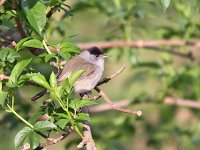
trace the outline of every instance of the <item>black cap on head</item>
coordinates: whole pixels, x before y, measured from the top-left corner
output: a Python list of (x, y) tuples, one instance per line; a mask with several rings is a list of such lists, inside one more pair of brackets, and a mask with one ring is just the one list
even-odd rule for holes
[(98, 47), (94, 46), (95, 47), (92, 47), (86, 50), (90, 52), (89, 53), (96, 56), (100, 56), (100, 55), (104, 54)]

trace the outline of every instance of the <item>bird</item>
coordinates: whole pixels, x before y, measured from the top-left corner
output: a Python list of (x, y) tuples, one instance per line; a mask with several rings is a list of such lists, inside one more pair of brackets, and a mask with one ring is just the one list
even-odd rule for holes
[[(105, 58), (109, 57), (109, 55), (105, 53), (97, 47), (95, 46), (85, 50), (78, 55), (66, 62), (63, 69), (57, 78), (58, 84), (59, 85), (67, 78), (70, 73), (74, 73), (78, 71), (79, 70), (84, 70), (84, 72), (78, 79), (74, 84), (74, 92), (81, 95), (89, 92), (97, 85), (101, 78), (104, 71), (104, 66)], [(33, 101), (34, 101), (46, 94), (48, 92), (47, 90), (43, 90), (43, 91), (37, 94), (30, 99)]]

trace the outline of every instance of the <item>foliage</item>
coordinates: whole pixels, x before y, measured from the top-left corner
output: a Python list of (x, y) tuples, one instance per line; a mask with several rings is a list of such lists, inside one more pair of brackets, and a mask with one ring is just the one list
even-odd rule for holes
[[(2, 111), (2, 118), (14, 114), (16, 118), (23, 122), (27, 126), (21, 128), (15, 136), (15, 146), (18, 150), (25, 142), (29, 143), (32, 149), (37, 149), (42, 140), (39, 137), (49, 138), (50, 133), (57, 134), (65, 134), (72, 126), (80, 137), (82, 137), (82, 133), (81, 129), (84, 121), (92, 121), (88, 114), (80, 112), (81, 107), (97, 104), (87, 99), (81, 100), (73, 97), (73, 85), (83, 72), (82, 70), (70, 75), (61, 85), (57, 85), (56, 74), (51, 70), (49, 75), (45, 72), (40, 72), (36, 66), (37, 64), (48, 66), (50, 62), (55, 62), (61, 70), (62, 69), (61, 60), (68, 60), (75, 55), (79, 54), (80, 50), (72, 41), (77, 39), (82, 41), (103, 40), (124, 40), (129, 41), (137, 39), (173, 39), (177, 38), (185, 40), (189, 43), (194, 39), (199, 38), (200, 32), (199, 0), (193, 0), (189, 1), (183, 0), (172, 1), (168, 0), (141, 0), (130, 1), (115, 0), (111, 1), (101, 0), (81, 0), (77, 2), (72, 2), (71, 7), (63, 0), (15, 0), (11, 1), (7, 0), (2, 4), (0, 12), (1, 16), (0, 20), (2, 33), (9, 28), (14, 29), (19, 22), (22, 24), (23, 29), (17, 28), (18, 33), (17, 38), (11, 35), (10, 39), (4, 38), (11, 34), (6, 35), (2, 35), (0, 40), (2, 47), (0, 51), (0, 73), (9, 76), (9, 81), (4, 80), (0, 81), (0, 103)], [(190, 123), (177, 119), (178, 114), (176, 108), (166, 107), (158, 105), (167, 96), (196, 100), (200, 99), (199, 77), (200, 79), (199, 63), (192, 61), (183, 61), (177, 57), (173, 57), (168, 54), (162, 54), (157, 52), (151, 53), (147, 52), (145, 48), (139, 50), (135, 48), (125, 47), (118, 50), (115, 48), (106, 50), (112, 55), (114, 63), (125, 58), (130, 68), (136, 71), (127, 75), (129, 77), (124, 80), (120, 90), (121, 91), (113, 92), (113, 98), (120, 98), (129, 95), (134, 102), (145, 104), (150, 101), (154, 106), (151, 108), (144, 106), (145, 113), (149, 115), (139, 120), (131, 116), (111, 114), (96, 115), (92, 119), (94, 137), (98, 144), (100, 149), (131, 149), (133, 140), (135, 148), (142, 134), (146, 137), (142, 139), (146, 149), (156, 149), (167, 148), (168, 144), (177, 147), (178, 144), (183, 150), (189, 148), (194, 149), (199, 146), (200, 137), (198, 134), (200, 129), (196, 126), (191, 127), (183, 126)], [(24, 102), (26, 92), (19, 97), (19, 92), (22, 88), (31, 87), (32, 82), (49, 91), (52, 101), (47, 104), (36, 104), (32, 102), (31, 104)], [(78, 138), (68, 140), (65, 145), (66, 149), (74, 148), (73, 146), (77, 144)], [(188, 47), (173, 47), (168, 46), (160, 48), (172, 49), (182, 52), (188, 52)], [(194, 110), (189, 110), (187, 114), (192, 114), (190, 119), (193, 121), (199, 117), (199, 113)], [(48, 114), (47, 120), (43, 121), (39, 121), (40, 115)], [(19, 122), (12, 118), (10, 124), (15, 127)], [(80, 33), (70, 33), (79, 27)], [(149, 79), (157, 80), (152, 84), (148, 85)], [(80, 14), (80, 20), (72, 19)], [(85, 14), (89, 16), (86, 22), (84, 16)], [(12, 44), (13, 37), (16, 43)], [(85, 23), (87, 31), (84, 30)], [(95, 33), (91, 32), (97, 28)], [(136, 86), (132, 88), (133, 82)], [(119, 87), (112, 87), (113, 90)], [(171, 143), (174, 139), (174, 145)], [(59, 14), (58, 18), (54, 17)], [(150, 91), (155, 88), (154, 92)], [(3, 130), (4, 126), (0, 129)]]

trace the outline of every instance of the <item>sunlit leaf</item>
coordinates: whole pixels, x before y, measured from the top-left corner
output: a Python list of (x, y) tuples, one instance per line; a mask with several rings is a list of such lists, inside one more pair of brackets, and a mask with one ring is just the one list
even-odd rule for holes
[(36, 39), (30, 39), (32, 40), (25, 41), (22, 45), (22, 46), (27, 47), (37, 48), (41, 48), (42, 50), (43, 46), (42, 42)]
[(49, 121), (40, 121), (36, 122), (36, 123), (33, 128), (34, 131), (45, 131), (57, 128), (57, 126), (51, 122)]
[(21, 3), (22, 8), (28, 21), (30, 24), (35, 30), (38, 34), (42, 35), (42, 29), (43, 31), (45, 24), (46, 26), (46, 19), (47, 21), (46, 16), (46, 7), (41, 1), (37, 0), (22, 0)]

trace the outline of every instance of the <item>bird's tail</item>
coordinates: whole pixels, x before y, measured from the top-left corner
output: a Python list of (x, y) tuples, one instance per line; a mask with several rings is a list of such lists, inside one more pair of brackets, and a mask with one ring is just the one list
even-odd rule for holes
[(47, 90), (46, 89), (41, 92), (32, 97), (31, 100), (34, 101), (38, 99), (47, 93)]

